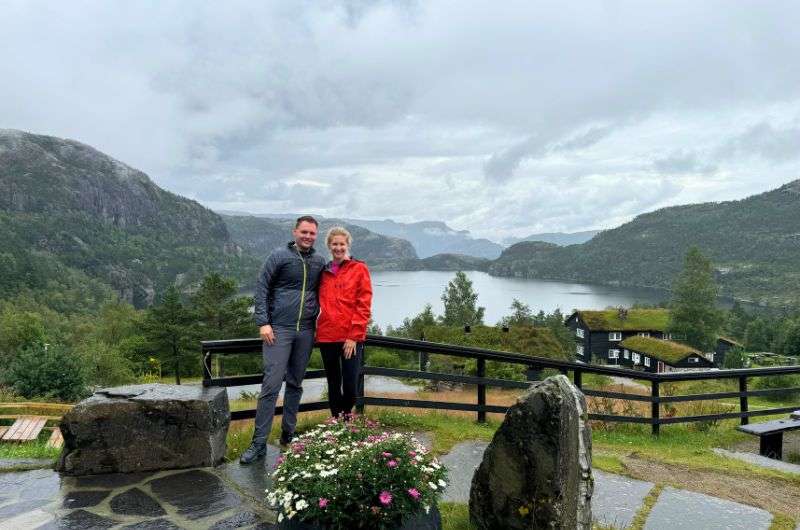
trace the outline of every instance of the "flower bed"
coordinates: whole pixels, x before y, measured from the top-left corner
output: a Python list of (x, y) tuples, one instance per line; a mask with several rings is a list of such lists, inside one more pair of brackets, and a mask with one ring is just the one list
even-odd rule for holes
[(432, 511), (446, 484), (446, 470), (430, 455), (425, 447), (409, 434), (387, 432), (378, 424), (362, 416), (331, 419), (299, 437), (279, 459), (277, 468), (273, 475), (274, 487), (267, 495), (269, 503), (279, 510), (279, 521), (286, 519), (313, 523), (322, 527), (348, 528), (392, 529), (401, 527), (405, 521)]

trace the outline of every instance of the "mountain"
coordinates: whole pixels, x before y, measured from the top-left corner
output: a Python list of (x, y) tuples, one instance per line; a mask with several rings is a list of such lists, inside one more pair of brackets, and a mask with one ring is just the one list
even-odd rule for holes
[(509, 246), (525, 241), (535, 241), (551, 243), (561, 246), (565, 246), (584, 243), (589, 240), (600, 232), (599, 230), (593, 230), (589, 231), (585, 231), (569, 233), (558, 232), (552, 233), (544, 233), (532, 234), (526, 237), (521, 238), (509, 237), (504, 239), (502, 242)]
[(736, 201), (716, 202), (671, 207), (644, 214), (617, 228), (601, 232), (586, 243), (564, 247), (538, 242), (522, 242), (509, 247), (490, 267), (489, 272), (494, 275), (574, 281), (578, 282), (651, 287), (668, 289), (683, 265), (684, 254), (694, 244), (714, 263), (722, 295), (764, 304), (800, 303), (800, 217), (800, 179), (771, 191)]
[(492, 261), (485, 258), (479, 258), (472, 256), (457, 254), (444, 254), (436, 254), (436, 255), (410, 262), (405, 263), (402, 270), (418, 270), (441, 271), (487, 271)]
[(46, 297), (58, 299), (61, 288), (81, 289), (80, 282), (88, 282), (95, 293), (86, 292), (74, 298), (104, 297), (112, 290), (122, 298), (140, 307), (152, 303), (157, 293), (172, 283), (187, 284), (198, 280), (212, 270), (238, 278), (256, 274), (257, 260), (244, 254), (233, 242), (221, 217), (197, 203), (159, 188), (144, 174), (80, 142), (12, 130), (0, 130), (0, 293), (4, 298), (23, 292), (45, 293)]
[[(372, 270), (402, 269), (405, 262), (415, 262), (418, 258), (411, 243), (402, 239), (380, 235), (361, 227), (334, 219), (321, 219), (316, 247), (318, 252), (328, 255), (324, 239), (328, 229), (335, 225), (341, 225), (348, 229), (353, 237), (352, 255), (366, 262)], [(232, 239), (252, 254), (262, 259), (273, 249), (287, 243), (291, 238), (291, 232), (294, 226), (294, 219), (288, 219), (235, 215), (224, 215), (223, 218), (230, 232)]]
[(452, 229), (443, 222), (435, 221), (425, 221), (413, 223), (402, 223), (387, 219), (381, 220), (347, 219), (347, 222), (358, 225), (380, 234), (405, 239), (411, 242), (420, 258), (425, 258), (438, 254), (459, 254), (490, 259), (496, 259), (501, 253), (504, 247), (487, 239), (475, 239), (471, 237), (469, 231)]

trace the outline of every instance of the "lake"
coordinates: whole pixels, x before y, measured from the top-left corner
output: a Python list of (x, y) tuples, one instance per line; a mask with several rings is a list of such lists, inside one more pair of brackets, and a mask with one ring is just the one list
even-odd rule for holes
[[(637, 302), (654, 304), (668, 299), (670, 293), (650, 289), (608, 286), (541, 280), (493, 277), (484, 272), (466, 271), (478, 295), (478, 305), (485, 307), (484, 321), (488, 324), (494, 324), (509, 313), (512, 300), (516, 298), (529, 305), (535, 313), (540, 310), (550, 312), (558, 308), (567, 315), (574, 309), (602, 309), (608, 306), (629, 306)], [(453, 279), (455, 272), (423, 271), (409, 271), (395, 272), (372, 272), (373, 291), (373, 320), (385, 329), (387, 323), (396, 326), (401, 324), (404, 318), (418, 314), (428, 302), (432, 305), (435, 315), (443, 312), (441, 296), (448, 282)]]

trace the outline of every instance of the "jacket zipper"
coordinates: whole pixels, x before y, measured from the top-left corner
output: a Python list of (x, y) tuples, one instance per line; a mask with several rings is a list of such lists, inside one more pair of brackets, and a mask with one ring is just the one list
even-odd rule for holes
[(296, 325), (296, 331), (300, 332), (300, 323), (302, 318), (303, 312), (304, 302), (307, 280), (307, 273), (306, 262), (298, 250), (298, 255), (300, 258), (303, 265), (303, 281), (302, 285), (301, 294), (300, 304), (298, 317)]

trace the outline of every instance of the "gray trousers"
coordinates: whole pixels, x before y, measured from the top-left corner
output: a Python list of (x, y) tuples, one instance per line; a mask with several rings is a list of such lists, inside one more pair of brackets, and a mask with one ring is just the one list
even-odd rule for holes
[(258, 399), (253, 443), (264, 444), (271, 429), (277, 400), (282, 383), (285, 378), (286, 385), (283, 403), (282, 428), (284, 432), (293, 433), (297, 422), (297, 414), (303, 390), (301, 386), (313, 346), (315, 333), (313, 328), (296, 331), (295, 328), (273, 326), (275, 341), (271, 346), (264, 342), (262, 347), (263, 365), (263, 378), (261, 392)]

